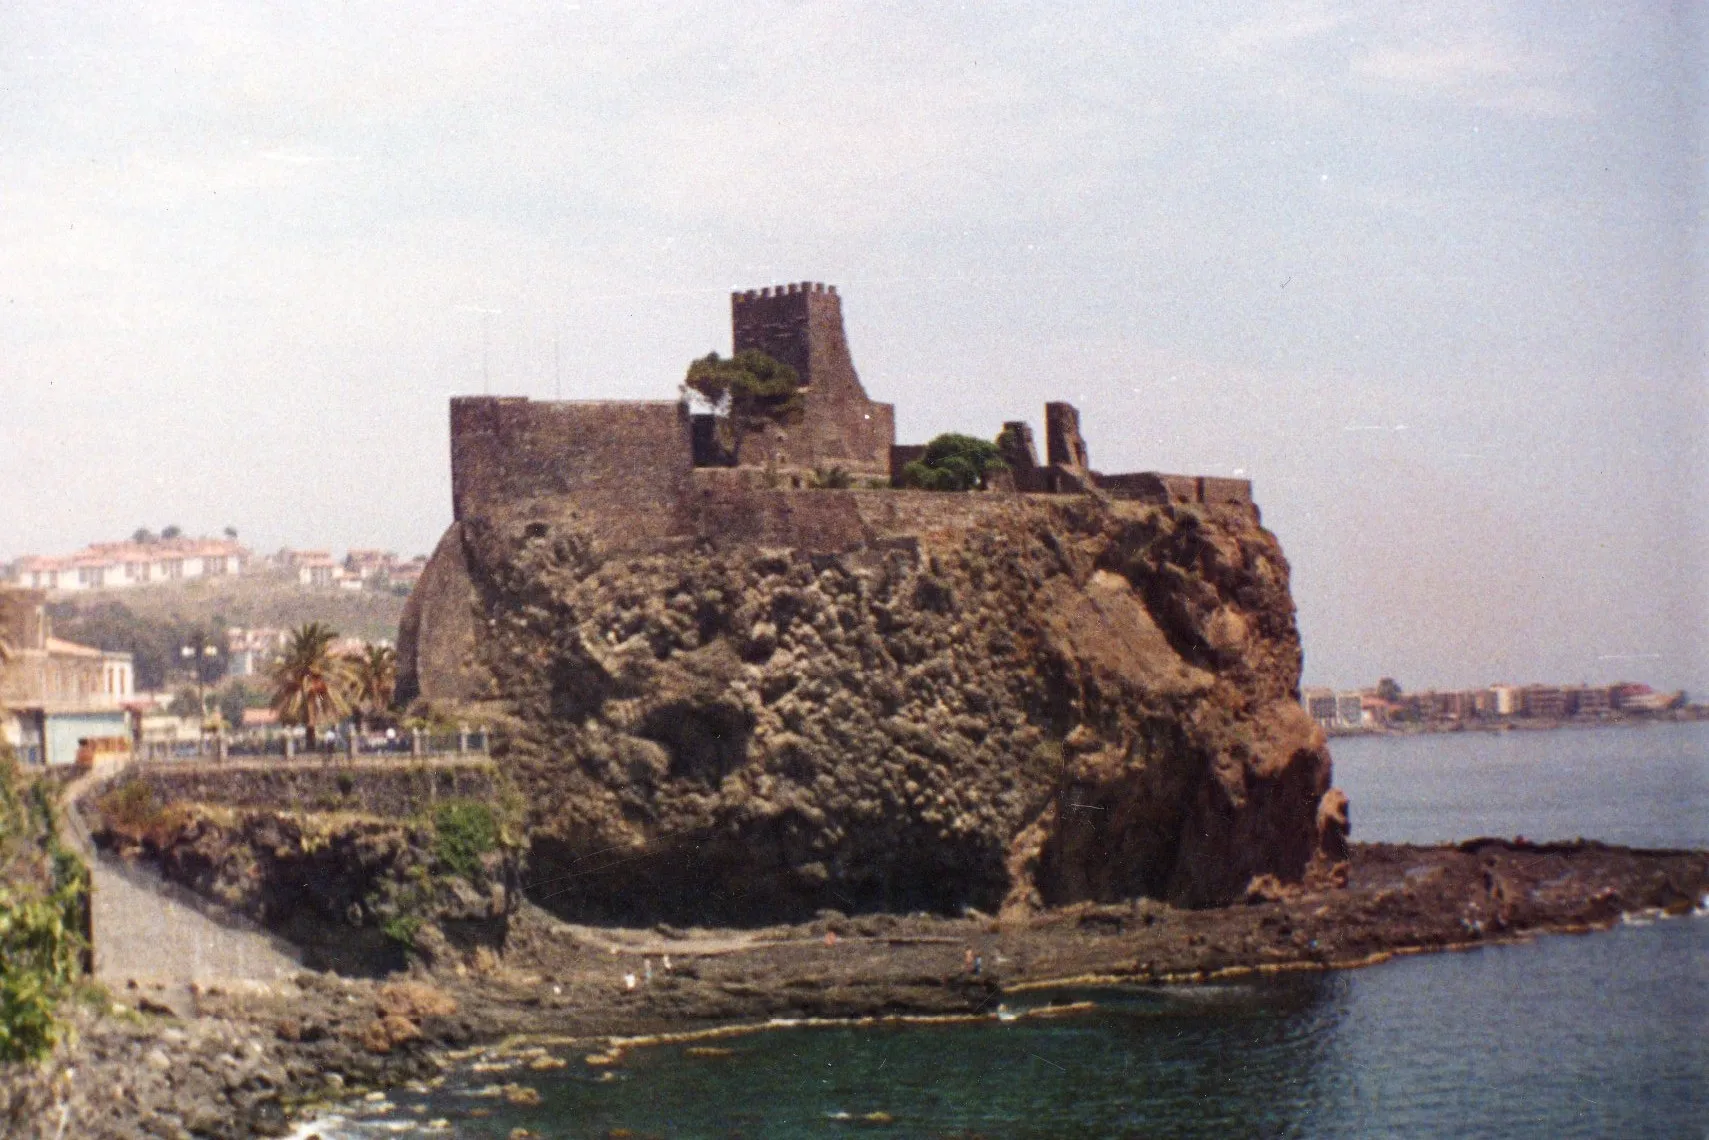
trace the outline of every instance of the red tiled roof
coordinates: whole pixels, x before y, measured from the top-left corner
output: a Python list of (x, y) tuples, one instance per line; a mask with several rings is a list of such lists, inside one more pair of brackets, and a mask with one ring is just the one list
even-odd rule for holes
[(95, 648), (53, 637), (49, 637), (44, 640), (44, 647), (48, 653), (64, 656), (89, 657), (102, 657), (104, 652)]

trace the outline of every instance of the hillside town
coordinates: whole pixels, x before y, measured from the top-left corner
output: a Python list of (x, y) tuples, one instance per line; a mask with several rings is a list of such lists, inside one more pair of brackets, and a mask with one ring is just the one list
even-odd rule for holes
[(1647, 684), (1625, 681), (1608, 685), (1496, 684), (1479, 688), (1405, 693), (1393, 679), (1384, 678), (1373, 688), (1339, 691), (1324, 687), (1303, 687), (1299, 699), (1309, 715), (1332, 735), (1392, 732), (1449, 731), (1467, 729), (1540, 728), (1672, 716), (1682, 719), (1700, 719), (1709, 709), (1688, 703), (1684, 691), (1659, 692)]
[(371, 590), (407, 594), (427, 564), (424, 554), (406, 559), (389, 550), (352, 548), (340, 559), (327, 549), (297, 550), (288, 548), (259, 556), (237, 541), (235, 530), (228, 529), (225, 538), (186, 537), (169, 525), (158, 536), (141, 528), (128, 540), (93, 543), (75, 552), (59, 555), (25, 555), (0, 568), (0, 579), (21, 588), (68, 593), (100, 592), (235, 576), (264, 575), (293, 580), (303, 587), (352, 591)]
[[(0, 740), (13, 748), (26, 766), (56, 768), (89, 761), (91, 752), (114, 751), (145, 759), (182, 759), (240, 752), (284, 754), (306, 744), (346, 744), (349, 727), (329, 726), (318, 741), (286, 726), (270, 703), (272, 668), (287, 651), (294, 631), (280, 628), (224, 627), (217, 636), (188, 638), (157, 688), (138, 688), (133, 652), (93, 647), (57, 636), (41, 592), (0, 587)], [(327, 646), (331, 658), (355, 663), (376, 648), (390, 650), (389, 642), (335, 636)], [(381, 717), (370, 717), (370, 728), (385, 728)]]
[(26, 765), (57, 768), (88, 760), (91, 751), (121, 751), (142, 758), (163, 759), (287, 749), (307, 743), (305, 735), (282, 724), (271, 702), (270, 673), (303, 622), (318, 620), (361, 636), (336, 636), (328, 650), (336, 658), (354, 663), (376, 647), (389, 651), (399, 608), (425, 567), (426, 557), (404, 558), (387, 550), (352, 548), (339, 557), (330, 551), (285, 549), (260, 556), (241, 544), (231, 528), (222, 537), (189, 537), (170, 525), (157, 534), (141, 528), (126, 541), (96, 542), (67, 555), (27, 555), (0, 567), (0, 737)]

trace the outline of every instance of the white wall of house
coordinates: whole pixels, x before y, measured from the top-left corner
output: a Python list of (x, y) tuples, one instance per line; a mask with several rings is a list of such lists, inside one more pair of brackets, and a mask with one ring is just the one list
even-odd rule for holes
[(131, 655), (106, 654), (103, 660), (103, 669), (104, 695), (116, 701), (129, 700), (134, 694), (134, 673)]

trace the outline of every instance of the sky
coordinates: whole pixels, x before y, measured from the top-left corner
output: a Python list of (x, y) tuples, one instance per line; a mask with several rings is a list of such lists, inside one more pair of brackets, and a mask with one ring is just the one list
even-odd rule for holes
[(992, 437), (1006, 418), (1040, 422), (1046, 399), (1076, 402), (1095, 467), (1247, 476), (1291, 563), (1308, 684), (1357, 686), (1391, 674), (1407, 688), (1628, 679), (1709, 692), (1708, 146), (1709, 22), (1701, 5), (1570, 3), (937, 4), (907, 3), (210, 4), (0, 5), (0, 561), (175, 524), (194, 534), (235, 526), (252, 548), (373, 546), (426, 553), (450, 520), (447, 397), (486, 391), (544, 398), (671, 398), (691, 358), (729, 347), (729, 291), (801, 279), (838, 285), (857, 369), (873, 398), (894, 402), (903, 442), (954, 429)]

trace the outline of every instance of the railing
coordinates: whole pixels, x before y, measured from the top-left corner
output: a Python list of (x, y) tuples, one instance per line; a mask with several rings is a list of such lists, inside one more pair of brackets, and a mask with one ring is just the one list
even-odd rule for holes
[(389, 733), (329, 733), (311, 745), (301, 733), (274, 733), (263, 736), (207, 737), (202, 741), (144, 742), (135, 753), (138, 761), (155, 763), (179, 761), (186, 762), (275, 756), (283, 759), (344, 756), (415, 758), (489, 754), (491, 746), (490, 731), (479, 726), (450, 732), (396, 731)]

